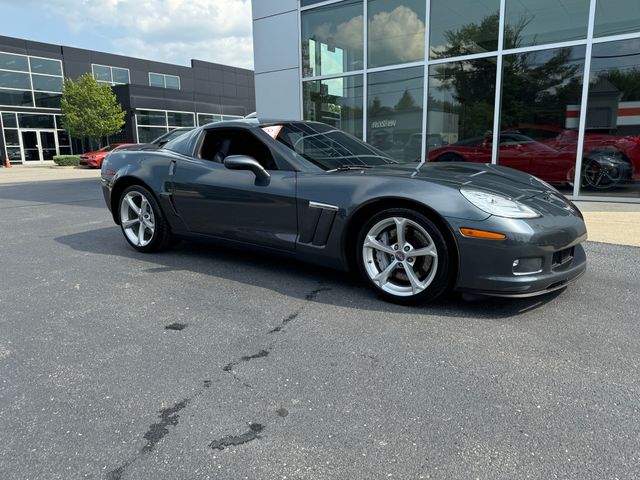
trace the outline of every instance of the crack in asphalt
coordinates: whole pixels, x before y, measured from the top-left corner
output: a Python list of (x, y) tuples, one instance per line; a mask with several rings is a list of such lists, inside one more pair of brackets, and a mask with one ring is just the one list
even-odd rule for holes
[(316, 299), (319, 294), (323, 292), (327, 292), (332, 290), (332, 288), (328, 287), (320, 287), (310, 292), (305, 296), (305, 300), (308, 301), (312, 301)]
[[(193, 399), (186, 398), (179, 402), (168, 408), (160, 410), (158, 417), (162, 421), (150, 425), (143, 437), (147, 442), (141, 449), (136, 456), (130, 459), (118, 467), (108, 472), (106, 476), (106, 480), (122, 480), (127, 468), (136, 462), (141, 457), (151, 452), (155, 447), (164, 437), (170, 433), (168, 426), (177, 426), (179, 422), (179, 412), (185, 408)], [(201, 394), (200, 391), (194, 398)], [(205, 388), (207, 388), (205, 380)]]
[(178, 426), (179, 417), (178, 413), (188, 405), (191, 401), (191, 399), (184, 399), (171, 407), (161, 410), (159, 416), (161, 422), (153, 424), (149, 427), (148, 431), (144, 434), (143, 438), (147, 440), (147, 444), (142, 448), (141, 452), (146, 453), (152, 451), (160, 440), (169, 433), (169, 426)]
[(208, 445), (213, 449), (224, 450), (225, 447), (236, 446), (244, 444), (260, 438), (262, 437), (258, 434), (263, 431), (265, 427), (262, 424), (252, 423), (248, 425), (250, 429), (249, 431), (237, 436), (226, 436), (218, 440), (213, 441)]
[[(180, 417), (179, 412), (188, 406), (194, 399), (202, 394), (204, 390), (198, 393), (191, 398), (186, 398), (170, 407), (159, 411), (158, 417), (161, 421), (150, 425), (143, 437), (147, 442), (141, 449), (136, 456), (107, 473), (106, 480), (122, 480), (128, 468), (143, 456), (151, 452), (164, 437), (170, 433), (169, 427), (177, 427)], [(259, 434), (265, 429), (264, 425), (257, 423), (249, 423), (250, 430), (237, 436), (231, 435), (212, 441), (209, 445), (212, 449), (223, 450), (227, 447), (241, 445), (262, 438)], [(243, 362), (247, 362), (257, 359), (267, 357), (271, 352), (273, 345), (251, 355), (247, 355), (229, 363), (222, 368), (223, 372), (230, 372), (234, 379), (246, 387), (252, 389), (251, 385), (241, 380), (233, 371), (234, 367)], [(269, 334), (281, 332), (286, 325), (296, 319), (303, 312), (304, 306), (283, 319), (280, 325), (267, 332)], [(314, 301), (320, 293), (333, 290), (328, 287), (319, 287), (305, 295), (305, 301)], [(175, 323), (164, 327), (168, 329), (180, 330), (187, 325)], [(286, 417), (290, 412), (282, 407), (275, 412), (281, 417)], [(209, 389), (212, 384), (212, 380), (204, 380), (203, 389)]]
[(299, 316), (302, 311), (303, 310), (298, 310), (282, 320), (281, 324), (278, 326), (269, 331), (268, 334), (270, 334), (277, 333), (282, 331), (286, 325), (288, 323), (294, 320)]
[(106, 479), (109, 480), (122, 480), (125, 471), (136, 459), (131, 460), (125, 463), (119, 467), (107, 473)]
[[(294, 320), (301, 314), (305, 307), (303, 307), (282, 320), (281, 324), (275, 327), (267, 333), (270, 334), (277, 333), (281, 332), (288, 323)], [(333, 289), (329, 287), (320, 287), (313, 290), (305, 295), (305, 301), (314, 301), (320, 293), (325, 292), (331, 291)]]
[(268, 356), (270, 352), (272, 347), (268, 347), (268, 349), (264, 349), (255, 354), (241, 357), (239, 360), (233, 361), (224, 366), (222, 370), (226, 372), (232, 371), (235, 366), (242, 362), (246, 362), (250, 361), (254, 359), (266, 357)]

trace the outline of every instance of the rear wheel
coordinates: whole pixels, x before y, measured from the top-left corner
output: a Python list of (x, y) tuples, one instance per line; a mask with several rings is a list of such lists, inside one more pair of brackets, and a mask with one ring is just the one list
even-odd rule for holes
[(119, 214), (120, 226), (127, 241), (136, 250), (147, 253), (164, 249), (169, 245), (171, 238), (169, 227), (157, 202), (151, 193), (143, 187), (138, 185), (132, 185), (124, 190), (121, 195), (119, 205)]
[(443, 235), (438, 228), (429, 218), (415, 211), (406, 209), (390, 209), (379, 213), (366, 222), (360, 231), (357, 256), (360, 272), (372, 288), (385, 299), (398, 303), (411, 303), (435, 300), (448, 289), (451, 274), (450, 253)]
[(625, 169), (622, 167), (627, 166), (622, 161), (614, 162), (606, 161), (602, 162), (597, 159), (591, 158), (584, 159), (583, 174), (583, 186), (590, 189), (597, 190), (604, 190), (612, 188), (619, 184), (624, 178)]

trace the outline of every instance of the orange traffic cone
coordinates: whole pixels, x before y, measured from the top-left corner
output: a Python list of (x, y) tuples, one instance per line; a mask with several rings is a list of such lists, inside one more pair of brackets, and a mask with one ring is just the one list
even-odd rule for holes
[(9, 159), (7, 156), (5, 163), (5, 168), (10, 168), (11, 166), (11, 164)]

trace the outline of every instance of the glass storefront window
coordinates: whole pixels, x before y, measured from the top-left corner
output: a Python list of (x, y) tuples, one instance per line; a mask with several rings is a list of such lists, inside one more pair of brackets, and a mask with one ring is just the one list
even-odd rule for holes
[(310, 6), (324, 1), (326, 0), (300, 0), (302, 8), (303, 7)]
[(180, 88), (180, 82), (179, 77), (175, 76), (167, 75), (165, 77), (165, 88), (179, 90)]
[(430, 58), (435, 59), (444, 58), (492, 51), (496, 51), (498, 47), (499, 21), (499, 12), (500, 0), (448, 0), (448, 1), (431, 1), (430, 30)]
[(363, 16), (364, 9), (362, 0), (349, 0), (302, 12), (302, 53), (303, 73), (304, 77), (338, 74), (363, 68)]
[(106, 66), (96, 65), (92, 65), (93, 75), (96, 81), (103, 82), (112, 82), (111, 76), (111, 72), (110, 68)]
[(17, 128), (18, 126), (16, 117), (15, 113), (2, 112), (2, 122), (4, 126), (4, 128)]
[(202, 126), (210, 123), (214, 123), (222, 121), (222, 117), (221, 115), (213, 114), (198, 114), (198, 126)]
[(4, 134), (5, 145), (10, 146), (20, 146), (18, 130), (13, 130), (5, 129)]
[(35, 105), (34, 101), (34, 91), (62, 92), (63, 79), (61, 62), (56, 60), (10, 54), (5, 52), (0, 52), (0, 105), (7, 106), (54, 108), (60, 108), (60, 101), (55, 99), (51, 100), (48, 95), (44, 97), (35, 92)]
[(55, 129), (54, 116), (46, 114), (34, 114), (18, 113), (18, 123), (20, 128), (47, 129)]
[(33, 99), (33, 95), (31, 91), (9, 90), (0, 88), (0, 105), (13, 106), (19, 106), (32, 107), (34, 106)]
[(28, 73), (24, 73), (7, 71), (0, 71), (0, 88), (23, 89), (31, 90), (31, 85)]
[(164, 88), (164, 75), (153, 73), (149, 73), (149, 78), (150, 86)]
[(137, 124), (143, 126), (166, 126), (167, 122), (166, 115), (164, 111), (160, 111), (138, 110), (136, 113)]
[(13, 162), (21, 162), (22, 160), (22, 156), (21, 151), (19, 147), (7, 147), (6, 149), (9, 160)]
[(66, 145), (70, 145), (70, 138), (68, 134), (64, 131), (59, 131), (57, 132), (58, 138), (58, 142), (60, 146)]
[(15, 71), (28, 72), (29, 68), (28, 57), (24, 56), (0, 52), (0, 69), (12, 70)]
[(111, 67), (102, 65), (92, 64), (92, 73), (97, 82), (106, 83), (110, 85), (129, 84), (129, 70), (125, 68)]
[(177, 76), (161, 74), (151, 72), (149, 75), (149, 82), (150, 86), (162, 88), (166, 88), (180, 90), (180, 78)]
[(138, 139), (139, 143), (149, 143), (151, 142), (160, 136), (168, 132), (168, 129), (165, 127), (138, 127)]
[(115, 84), (129, 84), (130, 82), (129, 74), (129, 70), (127, 69), (112, 67), (112, 82)]
[(493, 127), (497, 65), (497, 58), (492, 58), (433, 65), (429, 68), (428, 95), (428, 124), (427, 146), (429, 161), (479, 161), (490, 164), (492, 158), (491, 139), (491, 131)]
[(425, 22), (426, 2), (422, 0), (369, 0), (368, 7), (368, 67), (375, 67), (419, 61), (424, 60), (425, 40)]
[(420, 138), (422, 130), (424, 75), (424, 70), (422, 66), (368, 74), (368, 94), (367, 105), (368, 111), (367, 142), (385, 152), (391, 157), (401, 162), (415, 162), (421, 159), (415, 155), (415, 144), (421, 142)]
[(57, 109), (61, 108), (61, 99), (62, 95), (57, 93), (35, 92), (35, 103), (36, 107), (44, 108)]
[(567, 194), (574, 180), (577, 151), (577, 113), (581, 101), (585, 54), (585, 46), (579, 46), (531, 52), (504, 56), (500, 143), (498, 147), (498, 163), (532, 174), (552, 184), (567, 188)]
[(61, 62), (58, 60), (47, 59), (34, 57), (29, 57), (30, 62), (31, 66), (31, 72), (36, 73), (59, 76), (62, 76), (62, 69)]
[(590, 4), (589, 0), (537, 0), (533, 1), (511, 0), (506, 0), (505, 39), (505, 48), (514, 48), (558, 42), (582, 39), (586, 39)]
[(318, 81), (303, 82), (303, 101), (304, 119), (326, 123), (341, 129), (359, 138), (363, 138), (363, 80), (361, 75)]
[(597, 44), (593, 46), (590, 85), (587, 110), (587, 119), (583, 154), (582, 187), (581, 193), (585, 195), (607, 195), (640, 198), (640, 38), (622, 41)]
[(36, 75), (32, 75), (33, 89), (36, 90), (52, 92), (62, 92), (63, 82), (62, 77), (56, 77), (41, 75)]
[(171, 112), (167, 112), (168, 124), (169, 127), (194, 127), (194, 115), (191, 113)]
[(598, 0), (596, 6), (596, 13), (594, 31), (594, 36), (599, 37), (611, 35), (615, 35), (640, 31), (640, 3), (636, 0)]

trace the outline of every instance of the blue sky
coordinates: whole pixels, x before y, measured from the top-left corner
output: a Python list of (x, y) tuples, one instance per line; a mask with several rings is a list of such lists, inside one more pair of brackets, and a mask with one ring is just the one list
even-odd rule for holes
[(253, 68), (250, 0), (15, 0), (0, 0), (1, 35), (114, 53), (189, 66), (192, 58), (248, 68)]

